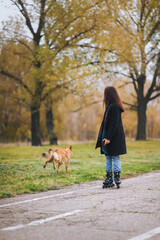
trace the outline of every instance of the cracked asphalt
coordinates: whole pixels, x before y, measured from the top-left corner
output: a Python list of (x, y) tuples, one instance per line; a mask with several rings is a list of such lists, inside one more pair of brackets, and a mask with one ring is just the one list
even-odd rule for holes
[[(15, 197), (0, 200), (0, 240), (28, 240), (45, 240), (59, 240), (63, 239), (68, 240), (116, 240), (128, 240), (152, 230), (160, 227), (160, 171), (153, 172), (122, 180), (121, 188), (102, 189), (102, 181), (96, 181), (83, 184), (70, 186), (63, 189), (33, 194), (26, 194)], [(145, 239), (156, 240), (160, 239), (160, 232), (156, 232), (150, 237)], [(137, 239), (143, 239), (138, 237)]]

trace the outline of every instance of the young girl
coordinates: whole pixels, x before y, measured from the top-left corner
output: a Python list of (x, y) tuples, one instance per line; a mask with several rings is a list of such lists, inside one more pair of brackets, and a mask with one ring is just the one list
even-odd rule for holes
[(106, 161), (106, 165), (105, 169), (107, 174), (106, 173), (107, 178), (106, 179), (103, 183), (103, 188), (112, 187), (116, 185), (113, 183), (112, 164), (113, 161), (114, 165), (114, 179), (117, 186), (117, 188), (119, 188), (121, 183), (120, 177), (121, 169), (121, 161), (119, 155), (125, 154), (126, 152), (126, 145), (125, 138), (122, 121), (121, 117), (121, 113), (124, 112), (124, 108), (121, 101), (117, 91), (114, 87), (110, 86), (112, 87), (106, 87), (104, 91), (104, 99), (105, 111), (104, 115), (99, 132), (97, 141), (96, 146), (96, 148), (100, 147), (101, 149), (101, 154), (105, 154)]

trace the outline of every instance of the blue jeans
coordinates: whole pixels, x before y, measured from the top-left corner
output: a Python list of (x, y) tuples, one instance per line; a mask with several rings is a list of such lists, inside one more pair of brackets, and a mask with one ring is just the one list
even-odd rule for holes
[(114, 156), (107, 155), (105, 156), (106, 160), (106, 164), (105, 168), (106, 172), (111, 171), (112, 171), (112, 162), (114, 162), (114, 171), (122, 172), (121, 171), (121, 160), (119, 156), (120, 155)]

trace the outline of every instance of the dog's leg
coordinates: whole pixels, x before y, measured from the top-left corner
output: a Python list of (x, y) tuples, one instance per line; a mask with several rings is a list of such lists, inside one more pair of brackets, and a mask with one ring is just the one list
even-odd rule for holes
[(44, 164), (44, 168), (45, 168), (48, 162), (46, 160), (45, 166)]
[(61, 164), (59, 162), (58, 164), (57, 171), (57, 175), (59, 172), (59, 168)]
[(66, 169), (66, 173), (68, 173), (68, 163), (66, 163), (65, 166)]
[(53, 168), (56, 169), (55, 166), (55, 160), (53, 160)]

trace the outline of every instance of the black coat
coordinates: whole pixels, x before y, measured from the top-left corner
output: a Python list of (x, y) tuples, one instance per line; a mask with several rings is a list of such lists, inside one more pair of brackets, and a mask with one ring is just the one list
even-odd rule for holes
[[(114, 105), (113, 103), (108, 112), (106, 125), (105, 127), (106, 131), (104, 133), (104, 138), (110, 140), (110, 143), (104, 146), (103, 147), (106, 150), (108, 154), (107, 155), (115, 156), (118, 155), (126, 154), (126, 147), (125, 136), (122, 122), (121, 113), (122, 112), (120, 108), (115, 104)], [(96, 148), (98, 147), (102, 147), (102, 145), (102, 142), (97, 142), (96, 147)], [(101, 152), (103, 155), (102, 148), (101, 148)]]

